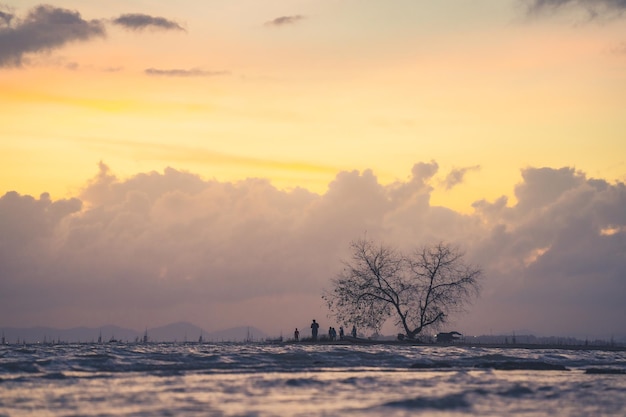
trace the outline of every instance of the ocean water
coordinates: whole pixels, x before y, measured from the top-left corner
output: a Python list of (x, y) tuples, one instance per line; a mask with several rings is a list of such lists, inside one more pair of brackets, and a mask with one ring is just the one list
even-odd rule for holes
[(543, 349), (507, 349), (449, 346), (288, 344), (92, 344), (0, 346), (0, 416), (369, 416), (626, 416), (626, 351)]

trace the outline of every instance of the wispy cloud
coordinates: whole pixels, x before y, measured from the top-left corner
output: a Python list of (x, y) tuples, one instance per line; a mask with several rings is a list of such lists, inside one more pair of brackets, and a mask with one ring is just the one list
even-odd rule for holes
[(112, 23), (123, 27), (126, 29), (138, 31), (146, 29), (171, 30), (175, 30), (186, 31), (181, 25), (174, 21), (164, 18), (165, 17), (151, 16), (146, 14), (134, 13), (132, 14), (124, 14), (112, 20)]
[(601, 16), (622, 16), (626, 11), (626, 0), (525, 0), (528, 6), (528, 10), (529, 14), (538, 14), (546, 12), (554, 12), (569, 8), (577, 8), (584, 9), (592, 19)]
[(273, 26), (275, 27), (289, 25), (294, 24), (301, 20), (305, 19), (305, 17), (301, 15), (292, 15), (288, 16), (284, 16), (278, 17), (272, 20), (265, 23), (265, 26)]
[(214, 165), (244, 166), (262, 170), (269, 169), (288, 172), (299, 171), (330, 174), (338, 172), (338, 168), (334, 166), (316, 164), (300, 160), (287, 161), (252, 157), (229, 153), (223, 153), (197, 147), (189, 147), (152, 142), (148, 143), (130, 140), (96, 139), (92, 138), (86, 143), (81, 137), (80, 142), (98, 149), (112, 150), (117, 153), (134, 152), (141, 154), (143, 159), (165, 161), (169, 163), (200, 163)]
[(111, 66), (100, 69), (104, 72), (119, 72), (123, 70), (123, 67), (121, 66)]
[(69, 42), (78, 41), (85, 41), (95, 37), (105, 37), (105, 29), (103, 23), (97, 20), (84, 20), (79, 12), (47, 5), (40, 5), (30, 10), (24, 19), (17, 19), (11, 14), (1, 11), (0, 20), (5, 23), (0, 26), (0, 67), (13, 66), (20, 66), (24, 63), (24, 54), (45, 52), (60, 48)]
[(145, 74), (155, 76), (182, 77), (209, 77), (214, 76), (229, 75), (231, 71), (210, 71), (198, 69), (165, 69), (149, 68), (144, 71)]
[(443, 182), (443, 184), (446, 190), (450, 190), (457, 185), (463, 182), (465, 176), (468, 172), (477, 171), (481, 168), (479, 165), (474, 166), (459, 168), (452, 169), (448, 174)]
[(6, 12), (4, 12), (0, 10), (0, 25), (10, 25), (12, 18), (13, 20), (14, 15), (10, 13)]

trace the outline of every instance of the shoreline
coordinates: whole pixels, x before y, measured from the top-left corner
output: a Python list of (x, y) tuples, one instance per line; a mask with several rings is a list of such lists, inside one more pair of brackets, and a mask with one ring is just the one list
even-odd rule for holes
[(427, 343), (415, 341), (404, 341), (386, 340), (354, 339), (353, 338), (335, 341), (326, 341), (328, 340), (316, 341), (306, 340), (298, 341), (290, 340), (282, 342), (268, 342), (266, 343), (289, 344), (324, 345), (343, 345), (347, 346), (354, 345), (378, 345), (401, 346), (411, 346), (434, 347), (446, 348), (453, 347), (477, 348), (496, 349), (515, 349), (538, 350), (555, 350), (596, 351), (607, 351), (626, 352), (626, 346), (616, 345), (580, 345), (558, 344), (540, 344), (518, 343), (514, 344), (510, 343), (506, 344), (502, 343), (467, 343), (463, 342), (451, 343)]
[(76, 342), (42, 343), (38, 342), (32, 343), (8, 344), (0, 345), (0, 347), (11, 348), (20, 348), (36, 346), (58, 346), (80, 344), (94, 344), (104, 346), (135, 345), (178, 344), (191, 345), (234, 344), (288, 345), (325, 346), (356, 346), (360, 345), (367, 346), (374, 345), (397, 346), (429, 347), (446, 349), (447, 348), (474, 348), (511, 350), (515, 349), (536, 350), (556, 350), (589, 351), (626, 352), (626, 345), (621, 344), (609, 345), (587, 344), (521, 343), (469, 343), (460, 341), (453, 343), (431, 343), (415, 341), (383, 340), (377, 340), (347, 337), (343, 340), (330, 341), (326, 339), (315, 341), (308, 339), (297, 341), (292, 339), (284, 340), (231, 341), (175, 342), (158, 342), (154, 341), (140, 342), (119, 341), (98, 343), (94, 342)]

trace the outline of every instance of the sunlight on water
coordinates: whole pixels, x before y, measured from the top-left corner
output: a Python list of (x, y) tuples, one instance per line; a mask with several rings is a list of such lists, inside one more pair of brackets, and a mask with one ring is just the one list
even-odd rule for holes
[[(193, 345), (155, 344), (151, 345), (81, 345), (14, 347), (0, 347), (0, 416), (118, 415), (279, 416), (323, 416), (346, 415), (400, 416), (411, 415), (446, 416), (469, 415), (492, 416), (512, 415), (521, 416), (624, 416), (626, 409), (626, 352), (496, 349), (420, 346), (246, 345)], [(541, 367), (550, 366), (549, 370), (525, 369)], [(585, 372), (590, 369), (600, 370), (597, 374)]]

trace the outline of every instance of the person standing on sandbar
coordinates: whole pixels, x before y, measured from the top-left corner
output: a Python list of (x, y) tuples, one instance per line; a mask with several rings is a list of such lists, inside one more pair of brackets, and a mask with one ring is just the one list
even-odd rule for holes
[(311, 325), (312, 333), (312, 339), (313, 341), (317, 341), (317, 340), (319, 325), (314, 318)]

